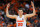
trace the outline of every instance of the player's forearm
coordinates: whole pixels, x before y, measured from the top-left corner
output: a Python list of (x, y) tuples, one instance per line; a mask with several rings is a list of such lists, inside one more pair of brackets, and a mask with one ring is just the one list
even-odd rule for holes
[(34, 5), (33, 7), (33, 15), (35, 15), (36, 14)]
[(8, 16), (9, 15), (8, 10), (8, 6), (6, 9), (6, 16)]

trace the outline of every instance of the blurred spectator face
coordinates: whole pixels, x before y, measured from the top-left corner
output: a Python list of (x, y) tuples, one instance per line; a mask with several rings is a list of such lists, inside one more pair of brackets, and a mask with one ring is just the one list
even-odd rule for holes
[(28, 8), (29, 8), (29, 4), (25, 4), (25, 7)]
[(18, 14), (21, 15), (23, 15), (23, 10), (18, 10)]
[(1, 21), (3, 17), (1, 15), (0, 17), (0, 21)]

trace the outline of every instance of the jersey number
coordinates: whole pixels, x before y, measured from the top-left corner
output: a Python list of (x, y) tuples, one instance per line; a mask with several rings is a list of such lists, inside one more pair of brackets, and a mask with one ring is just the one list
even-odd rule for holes
[(23, 23), (18, 23), (18, 26), (23, 26)]

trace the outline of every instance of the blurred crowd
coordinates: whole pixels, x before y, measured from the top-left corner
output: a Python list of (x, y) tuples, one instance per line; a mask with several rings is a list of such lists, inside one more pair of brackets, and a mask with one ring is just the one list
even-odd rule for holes
[[(8, 10), (9, 10), (9, 14), (12, 15), (16, 15), (14, 14), (18, 15), (18, 9), (21, 8), (22, 8), (22, 9), (24, 13), (22, 14), (29, 14), (33, 13), (33, 10), (30, 2), (26, 1), (16, 1), (14, 0), (10, 2), (10, 6)], [(7, 17), (6, 16), (6, 8), (8, 3), (4, 4), (5, 3), (0, 3), (0, 27), (16, 27), (16, 20), (15, 19), (11, 19)], [(36, 15), (30, 18), (31, 17), (28, 17), (26, 23), (27, 23), (26, 26), (29, 27), (40, 27), (40, 6), (36, 6), (38, 5), (36, 2), (35, 7)]]

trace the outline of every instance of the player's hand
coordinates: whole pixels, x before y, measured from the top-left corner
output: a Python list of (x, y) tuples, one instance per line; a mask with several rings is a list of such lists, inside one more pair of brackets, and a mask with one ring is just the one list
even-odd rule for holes
[(10, 3), (8, 3), (7, 6), (8, 8), (10, 5)]
[(34, 6), (34, 4), (31, 0), (31, 5)]

